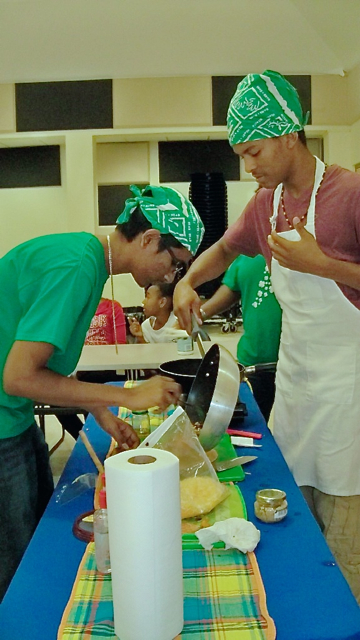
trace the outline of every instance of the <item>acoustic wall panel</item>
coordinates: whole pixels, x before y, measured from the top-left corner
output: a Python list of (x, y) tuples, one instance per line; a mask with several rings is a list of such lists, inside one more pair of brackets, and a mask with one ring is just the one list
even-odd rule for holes
[(161, 183), (186, 182), (190, 182), (192, 173), (215, 173), (219, 172), (223, 173), (225, 180), (240, 180), (239, 158), (232, 150), (227, 140), (217, 140), (209, 141), (200, 141), (159, 142), (159, 174)]
[[(121, 184), (117, 185), (98, 185), (98, 202), (99, 224), (100, 226), (111, 225), (115, 225), (117, 218), (124, 209), (124, 204), (126, 199), (133, 197), (133, 195), (129, 189), (129, 184)], [(145, 187), (147, 183), (142, 184), (137, 182), (137, 186), (141, 187)]]
[(42, 131), (113, 128), (112, 99), (112, 80), (97, 80), (93, 81), (46, 82), (36, 83), (20, 83), (15, 85), (17, 131)]
[(60, 150), (60, 146), (54, 145), (46, 146), (7, 148), (0, 149), (0, 188), (15, 188), (34, 187), (57, 186), (61, 186)]

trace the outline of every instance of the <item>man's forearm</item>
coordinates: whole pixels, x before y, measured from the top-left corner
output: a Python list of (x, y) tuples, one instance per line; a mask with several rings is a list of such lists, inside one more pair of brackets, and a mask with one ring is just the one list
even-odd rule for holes
[(327, 257), (327, 260), (322, 270), (317, 274), (319, 275), (333, 280), (340, 284), (345, 285), (360, 290), (360, 265), (358, 264), (348, 262)]
[(8, 355), (3, 372), (3, 386), (5, 393), (26, 398), (43, 403), (64, 406), (75, 406), (92, 411), (94, 407), (98, 408), (112, 406), (125, 406), (132, 410), (141, 410), (153, 406), (164, 408), (172, 404), (176, 404), (181, 392), (181, 387), (171, 378), (156, 376), (146, 381), (141, 385), (126, 389), (109, 385), (88, 383), (64, 376), (54, 372), (48, 368), (47, 364), (54, 350), (53, 344), (39, 342), (15, 341)]
[(239, 294), (235, 292), (230, 289), (225, 285), (221, 285), (211, 298), (204, 303), (202, 305), (201, 309), (203, 313), (205, 319), (214, 315), (222, 312), (228, 309), (234, 305), (239, 299)]
[(124, 392), (123, 388), (100, 384), (82, 382), (75, 379), (60, 375), (48, 369), (44, 368), (29, 376), (20, 374), (9, 383), (4, 385), (6, 393), (23, 397), (46, 404), (61, 406), (75, 406), (90, 411), (96, 407), (119, 406), (125, 402)]

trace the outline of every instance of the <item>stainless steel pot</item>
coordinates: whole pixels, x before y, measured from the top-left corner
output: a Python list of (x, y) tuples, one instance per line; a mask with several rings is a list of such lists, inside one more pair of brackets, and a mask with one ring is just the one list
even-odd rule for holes
[(159, 369), (161, 373), (172, 378), (182, 386), (183, 392), (187, 396), (193, 383), (202, 360), (198, 358), (182, 358), (178, 360), (167, 361), (160, 365)]
[(239, 395), (239, 383), (245, 380), (247, 375), (260, 371), (276, 371), (276, 363), (269, 363), (254, 365), (246, 367), (236, 361), (226, 348), (215, 343), (205, 355), (203, 359), (193, 358), (169, 361), (159, 365), (160, 372), (175, 379), (182, 386), (186, 399), (182, 404), (193, 424), (203, 425), (198, 429), (200, 442), (206, 451), (217, 445), (230, 423)]
[(230, 423), (238, 399), (240, 379), (240, 371), (237, 363), (229, 351), (221, 345), (215, 343), (208, 351), (201, 362), (190, 390), (185, 405), (185, 410), (191, 421), (198, 430), (200, 441), (205, 450), (209, 450), (216, 446)]
[[(182, 386), (184, 394), (187, 396), (194, 381), (202, 359), (196, 358), (181, 358), (183, 359), (169, 361), (162, 363), (159, 368), (160, 372), (165, 375), (171, 377)], [(245, 366), (237, 362), (240, 374), (240, 383), (246, 380), (248, 375), (262, 371), (266, 371), (275, 372), (277, 364), (275, 361), (271, 363), (262, 363), (254, 365)]]

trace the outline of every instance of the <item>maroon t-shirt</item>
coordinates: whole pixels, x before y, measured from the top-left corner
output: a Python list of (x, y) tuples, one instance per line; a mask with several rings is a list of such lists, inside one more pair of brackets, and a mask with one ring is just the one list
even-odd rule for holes
[[(327, 169), (316, 198), (315, 211), (315, 228), (317, 242), (324, 253), (333, 258), (360, 264), (360, 175), (332, 164)], [(271, 264), (271, 252), (267, 242), (267, 238), (271, 231), (269, 219), (272, 215), (273, 198), (274, 190), (262, 188), (252, 198), (237, 221), (226, 231), (224, 238), (229, 248), (245, 255), (254, 256), (260, 253), (264, 255), (268, 264)], [(308, 209), (312, 188), (308, 188), (298, 199), (286, 192), (284, 196), (285, 211), (290, 221), (296, 216), (301, 218)], [(345, 285), (338, 284), (344, 295), (360, 310), (360, 291)], [(290, 228), (282, 212), (280, 203), (276, 232), (288, 231)]]
[(112, 301), (104, 298), (100, 301), (86, 336), (85, 345), (96, 345), (115, 344), (116, 341), (119, 344), (126, 343), (126, 324), (124, 312), (120, 304), (114, 300), (116, 339), (115, 339)]

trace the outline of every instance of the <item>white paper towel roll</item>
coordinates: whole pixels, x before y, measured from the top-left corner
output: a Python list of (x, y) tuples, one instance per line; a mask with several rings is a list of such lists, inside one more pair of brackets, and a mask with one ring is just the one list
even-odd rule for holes
[(179, 459), (167, 451), (149, 448), (122, 452), (107, 459), (105, 463), (107, 502), (115, 632), (121, 640), (172, 640), (183, 628), (182, 548), (179, 473)]

